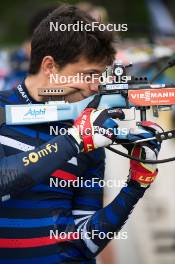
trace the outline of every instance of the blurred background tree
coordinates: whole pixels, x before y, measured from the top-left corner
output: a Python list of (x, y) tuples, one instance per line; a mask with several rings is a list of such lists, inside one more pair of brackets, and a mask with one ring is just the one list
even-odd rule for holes
[[(29, 35), (26, 29), (32, 15), (43, 6), (60, 3), (67, 3), (74, 4), (84, 2), (77, 0), (65, 0), (61, 1), (51, 0), (30, 0), (26, 1), (20, 0), (8, 0), (4, 1), (1, 1), (0, 14), (0, 45), (14, 45), (19, 43), (25, 39)], [(132, 37), (137, 36), (141, 37), (148, 33), (149, 29), (149, 18), (145, 2), (145, 0), (95, 0), (91, 0), (87, 2), (89, 2), (106, 8), (109, 14), (110, 22), (117, 23), (128, 23), (129, 30), (124, 36)], [(166, 2), (175, 17), (175, 0), (163, 0)]]

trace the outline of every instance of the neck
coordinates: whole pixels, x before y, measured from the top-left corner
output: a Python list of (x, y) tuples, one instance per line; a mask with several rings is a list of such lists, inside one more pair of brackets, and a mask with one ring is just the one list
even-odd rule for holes
[(30, 95), (35, 101), (40, 102), (44, 101), (44, 98), (43, 97), (38, 95), (38, 88), (44, 87), (44, 85), (40, 77), (41, 76), (35, 75), (32, 75), (28, 76), (25, 80), (25, 84), (28, 91)]
[(42, 78), (38, 75), (29, 75), (25, 80), (25, 84), (28, 91), (28, 92), (33, 99), (38, 102), (47, 102), (51, 100), (52, 101), (58, 101), (60, 100), (60, 96), (39, 96), (38, 93), (38, 88), (45, 88), (46, 86), (44, 81), (43, 80), (43, 76)]

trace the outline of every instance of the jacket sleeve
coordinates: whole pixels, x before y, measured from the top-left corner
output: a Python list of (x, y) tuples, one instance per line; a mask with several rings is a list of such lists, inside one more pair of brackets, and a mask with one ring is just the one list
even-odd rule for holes
[(2, 202), (9, 199), (13, 196), (21, 191), (25, 191), (25, 188), (29, 188), (38, 183), (44, 180), (52, 173), (61, 166), (67, 161), (78, 154), (79, 148), (72, 137), (65, 135), (67, 136), (58, 136), (44, 144), (38, 147), (31, 151), (24, 152), (6, 157), (3, 156), (1, 150), (0, 165), (0, 197)]
[(127, 186), (122, 188), (120, 192), (110, 204), (103, 208), (102, 207), (103, 192), (102, 183), (103, 176), (104, 170), (104, 161), (100, 160), (96, 163), (96, 167), (92, 167), (92, 162), (84, 175), (83, 179), (91, 179), (95, 178), (96, 183), (92, 186), (87, 188), (79, 188), (76, 192), (74, 203), (73, 207), (74, 207), (73, 213), (75, 224), (81, 240), (82, 244), (82, 252), (84, 252), (88, 258), (92, 258), (98, 255), (104, 248), (117, 234), (121, 229), (124, 224), (128, 218), (134, 207), (139, 200), (143, 196), (145, 189), (134, 184), (134, 182), (130, 182)]

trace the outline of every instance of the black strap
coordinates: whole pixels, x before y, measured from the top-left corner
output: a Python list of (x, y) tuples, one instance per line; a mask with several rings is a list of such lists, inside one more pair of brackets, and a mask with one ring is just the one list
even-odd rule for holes
[(88, 104), (86, 108), (97, 108), (99, 104), (101, 99), (101, 95), (100, 94), (96, 94), (98, 95), (95, 95), (94, 99)]
[(0, 125), (4, 123), (6, 123), (5, 109), (4, 107), (0, 107)]

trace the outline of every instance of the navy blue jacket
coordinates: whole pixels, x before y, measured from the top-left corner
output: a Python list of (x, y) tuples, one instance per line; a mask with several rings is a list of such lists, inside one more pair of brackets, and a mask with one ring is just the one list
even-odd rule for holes
[[(112, 202), (103, 209), (103, 189), (99, 183), (104, 179), (105, 157), (104, 149), (99, 149), (93, 152), (87, 154), (79, 153), (75, 142), (69, 136), (57, 136), (49, 135), (49, 124), (18, 126), (9, 126), (3, 123), (0, 128), (0, 194), (1, 198), (0, 207), (0, 264), (30, 264), (43, 262), (43, 264), (62, 263), (82, 263), (86, 264), (95, 263), (95, 257), (106, 245), (110, 241), (112, 233), (119, 231), (127, 219), (134, 206), (144, 193), (144, 189), (131, 183), (126, 187), (122, 188), (120, 192)], [(16, 90), (0, 92), (0, 104), (2, 108), (7, 104), (19, 104), (36, 103), (29, 95), (24, 83), (15, 89)], [(106, 236), (102, 239), (100, 235), (102, 231)], [(54, 125), (65, 126), (65, 124), (55, 124)], [(92, 185), (92, 178), (96, 179)], [(74, 183), (79, 182), (79, 186)], [(110, 232), (110, 238), (107, 236)]]

